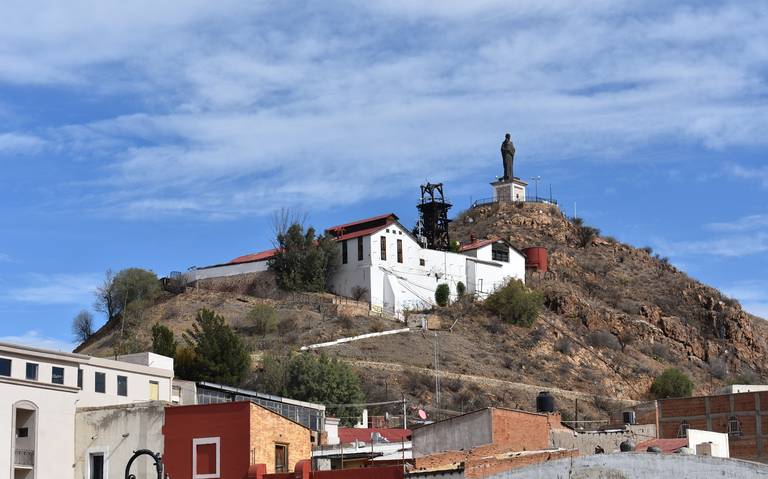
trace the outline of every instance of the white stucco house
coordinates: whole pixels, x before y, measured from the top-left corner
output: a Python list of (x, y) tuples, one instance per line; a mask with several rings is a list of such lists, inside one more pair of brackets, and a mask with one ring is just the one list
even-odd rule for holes
[[(13, 479), (84, 478), (88, 479), (114, 477), (124, 455), (126, 463), (133, 443), (140, 444), (141, 436), (136, 430), (117, 440), (96, 434), (79, 443), (76, 451), (77, 412), (89, 408), (123, 405), (151, 401), (171, 402), (171, 386), (173, 378), (173, 359), (150, 353), (123, 356), (112, 360), (71, 353), (46, 350), (13, 344), (0, 343), (0, 412), (0, 461), (0, 476)], [(114, 450), (122, 443), (126, 452)]]
[[(525, 257), (505, 241), (490, 239), (477, 240), (462, 245), (459, 253), (423, 248), (407, 228), (400, 224), (395, 214), (389, 213), (328, 228), (325, 233), (334, 237), (339, 246), (339, 266), (331, 281), (331, 290), (342, 296), (352, 297), (356, 288), (363, 288), (373, 310), (401, 317), (405, 310), (424, 308), (434, 304), (434, 294), (438, 284), (445, 283), (449, 285), (452, 297), (456, 297), (458, 282), (464, 283), (467, 292), (483, 298), (512, 278), (525, 281)], [(273, 249), (236, 258), (228, 263), (195, 269), (187, 273), (189, 281), (206, 278), (229, 276), (251, 272), (267, 271), (267, 261), (277, 253)]]

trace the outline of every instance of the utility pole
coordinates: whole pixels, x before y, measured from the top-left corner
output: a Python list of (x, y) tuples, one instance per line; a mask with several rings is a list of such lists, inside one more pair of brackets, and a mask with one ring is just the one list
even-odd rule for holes
[(538, 183), (541, 179), (541, 176), (536, 176), (531, 178), (535, 183), (535, 200), (538, 201)]
[(435, 364), (435, 405), (436, 413), (440, 414), (439, 413), (440, 405), (440, 387), (439, 364), (439, 340), (438, 333), (439, 332), (435, 331), (434, 358)]

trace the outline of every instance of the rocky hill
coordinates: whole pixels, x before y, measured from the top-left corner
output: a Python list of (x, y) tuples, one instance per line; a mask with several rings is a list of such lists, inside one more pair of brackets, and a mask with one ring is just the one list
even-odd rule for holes
[[(423, 406), (453, 412), (494, 404), (531, 409), (536, 392), (543, 389), (554, 391), (566, 418), (572, 414), (574, 399), (579, 399), (579, 417), (597, 417), (618, 406), (617, 401), (647, 400), (650, 383), (659, 372), (672, 365), (686, 370), (695, 381), (698, 393), (712, 392), (730, 381), (759, 381), (766, 378), (766, 322), (743, 311), (737, 302), (694, 280), (647, 249), (638, 249), (597, 234), (587, 226), (567, 219), (555, 206), (540, 204), (495, 204), (466, 210), (451, 223), (454, 239), (494, 237), (506, 239), (519, 249), (541, 245), (549, 250), (550, 274), (530, 274), (526, 284), (542, 293), (546, 305), (532, 328), (509, 326), (489, 315), (480, 304), (461, 302), (431, 313), (443, 325), (438, 332), (412, 328), (412, 332), (368, 339), (323, 349), (348, 360), (361, 372), (369, 400), (400, 398), (401, 391)], [(150, 326), (159, 321), (180, 334), (190, 326), (196, 311), (204, 306), (223, 315), (253, 346), (256, 366), (264, 350), (295, 350), (302, 346), (360, 334), (403, 327), (401, 323), (367, 314), (365, 306), (327, 294), (288, 294), (277, 290), (269, 273), (232, 279), (204, 282), (177, 295), (168, 294), (147, 310), (133, 329), (136, 349), (147, 346)], [(248, 323), (247, 313), (255, 304), (270, 304), (278, 311), (279, 332), (258, 337)], [(112, 355), (119, 324), (108, 324), (78, 350), (89, 354)], [(441, 383), (439, 403), (435, 397), (435, 350), (438, 354)]]

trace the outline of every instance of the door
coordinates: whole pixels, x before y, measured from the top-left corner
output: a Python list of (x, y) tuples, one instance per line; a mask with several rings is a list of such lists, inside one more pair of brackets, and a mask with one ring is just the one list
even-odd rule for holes
[(150, 396), (150, 400), (159, 400), (159, 383), (155, 381), (150, 381), (149, 383), (150, 391), (149, 389)]
[(91, 454), (90, 469), (90, 479), (104, 479), (104, 454)]
[(283, 444), (275, 444), (275, 472), (278, 473), (284, 472), (288, 472), (288, 446)]

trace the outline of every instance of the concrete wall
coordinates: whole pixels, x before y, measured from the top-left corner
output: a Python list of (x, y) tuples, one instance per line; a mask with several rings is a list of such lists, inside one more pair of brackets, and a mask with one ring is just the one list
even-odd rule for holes
[(589, 455), (593, 454), (596, 447), (599, 446), (607, 453), (618, 451), (620, 443), (626, 440), (630, 440), (636, 444), (642, 441), (656, 437), (656, 430), (655, 425), (651, 424), (645, 425), (635, 425), (629, 426), (627, 430), (615, 432), (576, 432), (571, 430), (565, 429), (554, 430), (550, 433), (553, 447), (567, 449), (578, 449), (581, 455)]
[(469, 449), (492, 442), (492, 418), (491, 409), (487, 408), (441, 421), (415, 429), (412, 433), (414, 457), (420, 457), (439, 452), (453, 450)]
[(266, 260), (262, 261), (258, 261), (245, 263), (219, 265), (197, 269), (191, 269), (183, 273), (187, 283), (205, 279), (231, 276), (243, 274), (262, 272), (268, 269)]
[(695, 451), (697, 451), (696, 447), (700, 444), (705, 443), (712, 443), (714, 447), (711, 449), (711, 456), (726, 458), (730, 457), (729, 448), (729, 438), (728, 434), (718, 433), (692, 429), (687, 430), (688, 438), (688, 447)]
[[(105, 478), (118, 478), (123, 476), (126, 465), (135, 450), (146, 449), (163, 454), (163, 440), (162, 431), (165, 402), (150, 402), (116, 406), (78, 409), (75, 416), (75, 479), (90, 479), (90, 454), (104, 454), (105, 462)], [(132, 472), (138, 477), (154, 477), (153, 461), (146, 455), (134, 462)]]
[(759, 464), (719, 458), (673, 454), (664, 455), (658, 454), (624, 454), (603, 454), (549, 462), (487, 476), (486, 479), (547, 479), (561, 477), (575, 479), (644, 479), (648, 478), (665, 479), (703, 478), (714, 477), (729, 479), (757, 478), (768, 477), (768, 467)]

